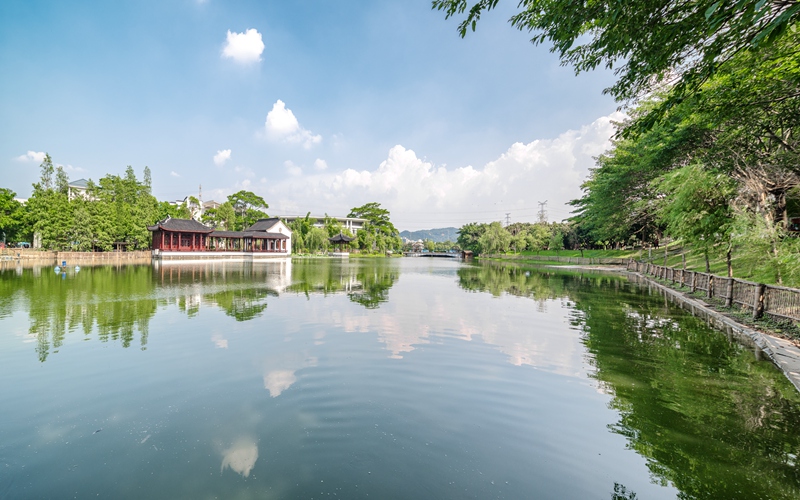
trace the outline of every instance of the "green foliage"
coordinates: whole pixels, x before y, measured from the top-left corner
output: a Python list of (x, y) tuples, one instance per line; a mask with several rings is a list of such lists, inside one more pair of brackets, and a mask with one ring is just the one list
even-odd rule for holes
[[(564, 235), (574, 233), (571, 224), (523, 223), (516, 223), (504, 228), (498, 221), (490, 224), (469, 223), (459, 228), (459, 236), (456, 244), (460, 249), (471, 250), (475, 255), (507, 252), (511, 250), (518, 252), (529, 250), (539, 252), (548, 248), (561, 250), (568, 247)], [(577, 240), (573, 238), (573, 245), (568, 248), (577, 248)]]
[(362, 229), (358, 232), (355, 244), (361, 249), (369, 252), (376, 251), (382, 254), (389, 250), (400, 250), (402, 247), (402, 241), (397, 230), (390, 219), (390, 212), (386, 209), (380, 207), (380, 203), (375, 202), (371, 202), (362, 206), (352, 208), (347, 217), (366, 219), (367, 221)]
[(772, 282), (794, 286), (800, 286), (800, 263), (797, 258), (800, 253), (800, 240), (795, 236), (788, 236), (782, 224), (772, 224), (757, 214), (749, 211), (737, 211), (731, 229), (733, 242), (736, 246), (740, 265), (744, 266), (744, 272), (751, 276), (761, 276), (765, 282)]
[(558, 255), (558, 252), (564, 249), (564, 237), (560, 230), (557, 229), (552, 232), (550, 240), (548, 243), (548, 250), (554, 250)]
[(488, 224), (473, 223), (469, 223), (459, 228), (458, 233), (457, 244), (464, 250), (472, 251), (476, 255), (481, 254), (483, 249), (480, 242), (481, 237), (488, 228)]
[[(793, 28), (773, 44), (735, 54), (692, 94), (675, 101), (679, 90), (669, 89), (633, 109), (630, 120), (619, 125), (620, 135), (610, 151), (601, 156), (583, 187), (585, 196), (572, 202), (577, 214), (573, 219), (578, 239), (586, 238), (595, 244), (639, 242), (655, 246), (664, 235), (677, 238), (707, 257), (712, 250), (728, 254), (730, 264), (740, 254), (751, 276), (763, 276), (767, 262), (775, 272), (769, 282), (786, 278), (797, 265), (790, 256), (794, 244), (786, 230), (792, 198), (800, 185), (800, 142), (797, 131), (800, 118), (800, 34)], [(628, 134), (657, 107), (673, 102), (659, 121), (649, 128)], [(734, 213), (738, 222), (732, 233)]]
[(735, 183), (730, 177), (719, 172), (707, 171), (702, 165), (692, 164), (678, 169), (666, 174), (655, 181), (656, 190), (664, 195), (659, 200), (660, 206), (658, 212), (659, 217), (664, 223), (669, 234), (681, 239), (706, 255), (721, 244), (726, 253), (730, 248), (730, 233), (732, 217), (731, 203), (735, 195)]
[(390, 220), (390, 212), (386, 209), (381, 208), (380, 203), (372, 202), (359, 207), (353, 207), (347, 217), (354, 218), (360, 218), (368, 220), (374, 230), (388, 236), (393, 236), (399, 233)]
[(339, 234), (344, 234), (347, 232), (347, 236), (352, 236), (337, 219), (331, 217), (326, 213), (323, 220), (323, 225), (328, 236), (329, 237), (333, 237)]
[(308, 232), (304, 237), (306, 249), (311, 252), (324, 252), (329, 248), (328, 233), (325, 229), (317, 227), (311, 227)]
[(308, 250), (308, 234), (317, 222), (316, 219), (310, 218), (310, 212), (308, 212), (304, 218), (295, 219), (292, 223), (288, 225), (292, 232), (292, 245), (294, 253), (300, 253)]
[[(559, 55), (563, 64), (573, 66), (578, 73), (602, 66), (615, 69), (618, 79), (607, 91), (620, 100), (631, 100), (671, 83), (675, 92), (648, 112), (645, 125), (652, 125), (685, 99), (699, 90), (703, 83), (721, 69), (736, 65), (731, 60), (738, 53), (759, 50), (789, 33), (800, 16), (800, 3), (793, 1), (742, 0), (738, 1), (694, 0), (683, 2), (668, 2), (657, 0), (622, 2), (607, 0), (588, 2), (576, 2), (565, 0), (521, 0), (518, 5), (520, 10), (509, 19), (514, 28), (533, 33), (533, 44), (551, 43), (551, 50)], [(432, 0), (433, 8), (445, 12), (446, 18), (467, 13), (457, 29), (464, 37), (469, 29), (475, 30), (482, 13), (496, 8), (498, 0)]]
[(23, 215), (22, 206), (19, 202), (15, 200), (16, 193), (6, 188), (0, 188), (0, 234), (0, 242), (13, 241), (17, 240), (17, 235), (22, 225), (22, 221)]
[(480, 237), (479, 242), (482, 252), (487, 253), (502, 253), (508, 251), (511, 241), (511, 234), (498, 222), (491, 222)]
[(243, 190), (228, 196), (228, 201), (233, 209), (235, 216), (233, 226), (228, 229), (239, 231), (250, 226), (260, 219), (269, 217), (266, 211), (269, 207), (263, 198), (249, 191)]
[[(227, 230), (231, 230), (235, 223), (235, 212), (232, 204), (228, 200), (217, 207), (218, 208), (209, 208), (205, 210), (201, 218), (201, 222), (211, 227)], [(185, 216), (181, 218), (189, 218)]]
[(157, 203), (156, 211), (157, 215), (155, 220), (165, 220), (168, 216), (172, 218), (179, 218), (186, 219), (191, 218), (191, 214), (186, 204), (174, 205), (167, 201), (163, 201)]
[(540, 223), (532, 225), (531, 229), (526, 232), (526, 247), (531, 250), (538, 252), (542, 250), (545, 250), (550, 239), (550, 228), (545, 224)]
[(19, 233), (40, 242), (42, 248), (53, 250), (112, 250), (116, 245), (125, 250), (149, 249), (151, 237), (146, 225), (155, 223), (165, 211), (171, 211), (167, 204), (159, 204), (150, 193), (150, 187), (138, 181), (132, 168), (128, 166), (124, 176), (108, 175), (100, 179), (98, 184), (89, 181), (85, 198), (77, 196), (70, 200), (67, 175), (61, 167), (54, 168), (51, 157), (47, 154), (40, 167), (41, 175), (39, 182), (33, 185), (33, 193), (21, 212), (18, 223)]

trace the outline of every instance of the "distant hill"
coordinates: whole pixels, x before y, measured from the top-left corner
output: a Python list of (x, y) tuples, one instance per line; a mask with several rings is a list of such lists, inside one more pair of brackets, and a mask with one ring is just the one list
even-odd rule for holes
[(401, 231), (399, 236), (412, 240), (430, 240), (434, 242), (440, 242), (451, 241), (455, 242), (458, 236), (458, 228), (452, 227), (448, 227), (446, 228), (439, 228), (427, 230), (409, 231)]

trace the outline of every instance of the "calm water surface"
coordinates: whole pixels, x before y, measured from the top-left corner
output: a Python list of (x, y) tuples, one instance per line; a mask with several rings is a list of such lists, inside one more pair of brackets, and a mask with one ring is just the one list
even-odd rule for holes
[(3, 269), (0, 281), (0, 498), (496, 498), (523, 499), (800, 498), (800, 396), (779, 371), (665, 299), (618, 276), (487, 264), (473, 265), (435, 259), (356, 259), (344, 261), (306, 259), (255, 264), (164, 265), (160, 267), (89, 268), (60, 275), (49, 269)]

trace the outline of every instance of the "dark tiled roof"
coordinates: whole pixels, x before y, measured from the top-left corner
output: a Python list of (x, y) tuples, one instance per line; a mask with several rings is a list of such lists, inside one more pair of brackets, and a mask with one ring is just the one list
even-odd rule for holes
[(339, 233), (339, 234), (333, 237), (329, 238), (329, 241), (333, 243), (346, 242), (350, 242), (354, 240), (356, 238), (346, 236), (341, 233)]
[(77, 179), (79, 180), (72, 181), (68, 183), (68, 186), (71, 187), (86, 189), (88, 186), (88, 181), (85, 179)]
[(167, 231), (203, 233), (210, 233), (214, 230), (192, 219), (180, 219), (168, 217), (164, 220), (160, 221), (153, 226), (148, 226), (149, 230), (154, 231), (160, 228)]
[(276, 217), (265, 219), (260, 219), (252, 225), (244, 230), (246, 231), (267, 231), (280, 221), (280, 219)]
[(241, 232), (233, 231), (215, 230), (209, 234), (209, 237), (217, 237), (232, 238), (241, 237), (243, 233)]
[(209, 237), (238, 238), (246, 237), (260, 239), (288, 239), (289, 237), (281, 233), (273, 233), (261, 231), (220, 231), (216, 230), (209, 234)]
[(289, 236), (282, 233), (265, 232), (267, 233), (258, 232), (253, 234), (253, 237), (259, 238), (278, 239), (289, 239)]

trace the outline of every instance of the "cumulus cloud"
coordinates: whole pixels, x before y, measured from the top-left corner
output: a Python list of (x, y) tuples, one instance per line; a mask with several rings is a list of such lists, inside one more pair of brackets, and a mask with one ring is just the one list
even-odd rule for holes
[(15, 158), (17, 161), (28, 162), (33, 162), (40, 163), (44, 160), (46, 153), (44, 152), (37, 152), (29, 150), (26, 154), (21, 155)]
[(610, 147), (610, 139), (615, 130), (612, 122), (622, 120), (623, 114), (613, 113), (577, 130), (569, 130), (552, 139), (513, 144), (496, 159), (478, 168), (471, 166), (452, 168), (436, 165), (418, 157), (414, 151), (398, 145), (391, 148), (386, 159), (377, 168), (370, 170), (347, 169), (337, 173), (320, 172), (308, 175), (291, 177), (272, 185), (268, 194), (272, 204), (279, 212), (283, 206), (305, 206), (309, 210), (335, 214), (347, 212), (350, 207), (377, 200), (392, 212), (393, 221), (401, 230), (459, 225), (470, 221), (487, 222), (504, 218), (506, 212), (510, 212), (512, 221), (536, 221), (537, 202), (547, 200), (551, 220), (561, 220), (569, 215), (568, 201), (581, 196), (580, 186), (594, 163), (594, 158)]
[(288, 173), (293, 176), (298, 176), (302, 174), (302, 168), (296, 165), (291, 161), (286, 161), (285, 160), (284, 165), (286, 168)]
[(75, 167), (72, 165), (64, 165), (58, 164), (55, 166), (62, 167), (66, 172), (75, 173), (83, 173), (87, 172), (87, 170), (81, 167)]
[(225, 150), (218, 150), (216, 155), (214, 155), (213, 160), (216, 166), (220, 166), (224, 165), (231, 157), (231, 152), (230, 148)]
[(322, 171), (323, 170), (327, 170), (328, 166), (326, 161), (319, 158), (315, 160), (314, 165), (315, 169)]
[(225, 45), (222, 52), (222, 57), (230, 59), (243, 64), (248, 64), (261, 61), (261, 55), (265, 47), (262, 39), (262, 35), (255, 29), (251, 28), (242, 33), (227, 31), (227, 36)]
[(301, 144), (305, 149), (309, 149), (314, 145), (319, 144), (323, 138), (302, 127), (292, 111), (286, 107), (284, 102), (279, 99), (274, 104), (271, 111), (267, 115), (265, 125), (266, 133), (268, 138), (292, 144)]

